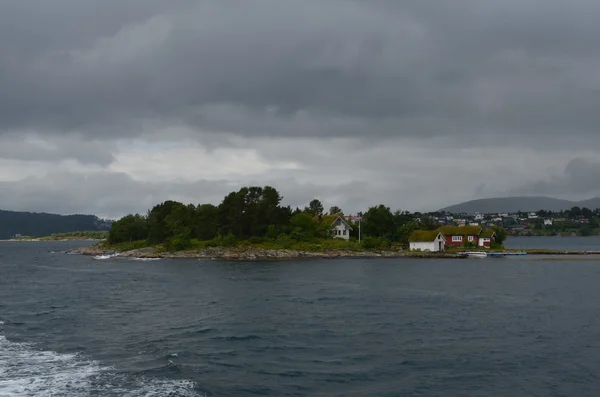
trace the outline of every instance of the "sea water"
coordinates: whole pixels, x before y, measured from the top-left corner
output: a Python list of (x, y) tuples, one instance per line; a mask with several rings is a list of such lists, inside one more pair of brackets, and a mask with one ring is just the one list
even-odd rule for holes
[(600, 261), (571, 259), (557, 261), (535, 258), (440, 260), (388, 259), (358, 259), (250, 262), (175, 260), (137, 261), (118, 257), (101, 260), (63, 253), (76, 243), (38, 242), (0, 243), (0, 396), (443, 396), (513, 396), (517, 395), (596, 396), (600, 387)]

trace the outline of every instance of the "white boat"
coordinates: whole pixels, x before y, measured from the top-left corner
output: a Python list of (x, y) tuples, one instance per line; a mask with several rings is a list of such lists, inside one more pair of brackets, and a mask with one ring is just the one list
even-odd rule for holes
[(465, 252), (465, 253), (468, 257), (479, 258), (486, 258), (487, 256), (487, 252), (478, 251), (474, 251), (472, 252)]

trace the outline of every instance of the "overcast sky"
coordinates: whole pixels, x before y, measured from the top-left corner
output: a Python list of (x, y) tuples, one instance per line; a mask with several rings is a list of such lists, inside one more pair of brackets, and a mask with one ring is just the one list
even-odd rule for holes
[(578, 200), (600, 195), (600, 46), (599, 2), (590, 0), (378, 0), (230, 0), (1, 0), (0, 5), (0, 209), (92, 214), (115, 218), (131, 212), (142, 212), (167, 198), (194, 203), (218, 203), (226, 193), (247, 185), (273, 185), (283, 194), (285, 204), (303, 206), (316, 196), (327, 206), (338, 205), (348, 214), (381, 203), (403, 210), (432, 210), (469, 199), (511, 195), (544, 195)]

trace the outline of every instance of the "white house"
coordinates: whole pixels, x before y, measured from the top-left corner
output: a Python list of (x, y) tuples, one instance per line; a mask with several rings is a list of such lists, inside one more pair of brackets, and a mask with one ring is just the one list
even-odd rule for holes
[(487, 248), (491, 248), (492, 241), (493, 242), (494, 242), (496, 238), (496, 234), (494, 230), (490, 229), (489, 229), (480, 233), (478, 241), (478, 246), (480, 247)]
[(349, 241), (350, 236), (350, 232), (352, 228), (348, 222), (341, 216), (338, 216), (332, 223), (333, 238), (341, 238)]
[(413, 232), (409, 238), (409, 249), (412, 251), (422, 251), (439, 252), (445, 250), (445, 242), (446, 240), (442, 233), (438, 231), (427, 231), (419, 230), (414, 232)]
[(549, 226), (553, 225), (553, 220), (551, 219), (544, 219), (544, 225)]

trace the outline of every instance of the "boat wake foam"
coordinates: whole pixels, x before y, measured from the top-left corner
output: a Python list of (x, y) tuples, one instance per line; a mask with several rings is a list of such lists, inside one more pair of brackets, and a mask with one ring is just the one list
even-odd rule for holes
[(175, 396), (179, 397), (202, 396), (195, 389), (194, 383), (190, 381), (156, 379), (116, 373), (113, 368), (102, 365), (95, 361), (86, 359), (78, 354), (67, 354), (38, 350), (32, 344), (11, 342), (0, 334), (0, 396), (71, 396), (75, 397), (92, 395), (133, 397), (142, 396)]

